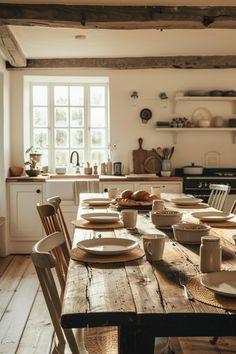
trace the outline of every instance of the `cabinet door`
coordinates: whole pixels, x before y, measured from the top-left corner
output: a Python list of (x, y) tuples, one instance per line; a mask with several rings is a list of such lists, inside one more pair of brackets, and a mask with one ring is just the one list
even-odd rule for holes
[(161, 193), (181, 193), (182, 191), (182, 183), (180, 182), (162, 182), (164, 183), (158, 182), (154, 182), (156, 183), (139, 183), (139, 189), (149, 191), (147, 192), (151, 193), (151, 187), (153, 187), (157, 188), (158, 192)]
[(127, 189), (134, 190), (134, 185), (133, 183), (121, 182), (104, 182), (106, 183), (101, 183), (100, 187), (100, 191), (103, 192), (107, 192), (109, 188), (118, 188), (118, 191), (121, 192)]
[(41, 221), (36, 208), (36, 203), (43, 203), (43, 188), (42, 184), (33, 184), (29, 183), (25, 184), (18, 184), (10, 185), (10, 236), (11, 240), (34, 241), (39, 240), (43, 235), (43, 229)]

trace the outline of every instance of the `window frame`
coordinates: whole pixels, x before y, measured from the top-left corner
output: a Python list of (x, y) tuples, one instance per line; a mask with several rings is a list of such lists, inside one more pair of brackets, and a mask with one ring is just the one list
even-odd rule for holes
[[(34, 106), (33, 103), (33, 86), (48, 86), (48, 91), (47, 95), (48, 103), (47, 107), (48, 113), (48, 125), (46, 129), (48, 130), (48, 164), (49, 172), (54, 172), (56, 167), (55, 162), (55, 150), (58, 150), (55, 146), (55, 119), (54, 112), (55, 108), (54, 101), (54, 86), (67, 86), (68, 88), (74, 86), (84, 86), (84, 127), (81, 129), (84, 129), (84, 160), (80, 157), (80, 161), (85, 165), (87, 161), (94, 163), (100, 163), (103, 161), (92, 161), (92, 150), (103, 151), (105, 160), (108, 155), (110, 142), (109, 97), (109, 81), (108, 77), (102, 77), (100, 81), (98, 77), (86, 77), (83, 81), (83, 77), (72, 78), (68, 77), (66, 78), (56, 77), (40, 77), (29, 77), (25, 80), (28, 85), (28, 92), (29, 96), (28, 105), (29, 133), (29, 138), (28, 140), (31, 147), (33, 144), (33, 130), (34, 132), (33, 111)], [(104, 95), (104, 102), (105, 118), (104, 127), (91, 127), (91, 107), (95, 107), (90, 105), (90, 87), (99, 87), (103, 86), (105, 90)], [(103, 130), (105, 135), (104, 148), (91, 148), (90, 137), (91, 129), (99, 129)], [(70, 147), (70, 139), (71, 127), (69, 122), (68, 128), (69, 143), (69, 147), (64, 149), (69, 151), (69, 157), (73, 150), (79, 151), (83, 149)], [(67, 108), (70, 109), (70, 102), (68, 102)], [(68, 168), (69, 166), (69, 160), (68, 162)]]

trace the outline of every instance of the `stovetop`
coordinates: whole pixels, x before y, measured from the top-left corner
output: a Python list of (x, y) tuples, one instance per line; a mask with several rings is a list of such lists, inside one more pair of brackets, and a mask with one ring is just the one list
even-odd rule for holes
[(201, 178), (208, 177), (231, 177), (236, 177), (236, 168), (204, 168), (203, 170), (203, 174), (201, 175), (192, 175), (194, 174), (189, 175), (185, 175), (183, 171), (184, 171), (183, 168), (176, 168), (175, 170), (175, 174), (176, 176), (193, 177), (197, 178), (197, 177)]

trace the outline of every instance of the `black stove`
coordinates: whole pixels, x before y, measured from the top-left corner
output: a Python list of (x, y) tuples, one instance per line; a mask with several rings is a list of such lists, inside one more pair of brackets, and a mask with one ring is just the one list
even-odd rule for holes
[(236, 194), (236, 168), (204, 168), (202, 175), (184, 175), (183, 170), (184, 169), (178, 168), (175, 171), (175, 176), (183, 176), (183, 192), (187, 194), (191, 194), (197, 197), (199, 197), (207, 201), (208, 198), (210, 194), (209, 184), (225, 184), (231, 186), (230, 194)]

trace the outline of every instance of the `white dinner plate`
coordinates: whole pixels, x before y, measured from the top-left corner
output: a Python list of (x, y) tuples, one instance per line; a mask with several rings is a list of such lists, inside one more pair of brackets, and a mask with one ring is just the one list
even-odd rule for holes
[(209, 110), (203, 107), (202, 107), (195, 109), (192, 115), (192, 122), (197, 126), (199, 126), (200, 121), (204, 120), (209, 122), (209, 125), (212, 118), (212, 116)]
[(118, 212), (102, 212), (92, 212), (90, 213), (81, 214), (80, 217), (90, 222), (97, 223), (113, 223), (118, 221), (120, 217)]
[(177, 198), (171, 199), (171, 202), (175, 203), (177, 205), (196, 205), (202, 202), (203, 200), (203, 199), (187, 197), (185, 198)]
[(230, 297), (236, 297), (236, 271), (223, 271), (219, 272), (216, 272), (205, 274), (201, 277), (201, 284), (205, 286), (207, 288), (221, 295), (222, 295)]
[(203, 221), (219, 222), (228, 220), (234, 217), (235, 216), (234, 214), (230, 214), (223, 212), (218, 211), (214, 212), (215, 211), (212, 211), (208, 212), (200, 212), (192, 213), (192, 216), (197, 218)]
[(90, 205), (97, 206), (104, 206), (109, 204), (112, 200), (111, 198), (90, 198), (88, 199), (84, 199), (83, 202)]
[(130, 239), (120, 238), (96, 238), (94, 239), (84, 240), (77, 243), (77, 247), (89, 253), (95, 254), (98, 255), (116, 255), (120, 254), (125, 253), (137, 247), (138, 247), (138, 241), (134, 241)]

